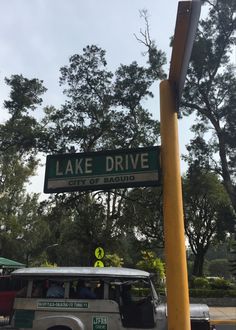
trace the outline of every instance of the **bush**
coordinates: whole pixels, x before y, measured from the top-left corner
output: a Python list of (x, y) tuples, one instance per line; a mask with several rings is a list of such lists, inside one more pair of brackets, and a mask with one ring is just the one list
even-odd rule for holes
[(190, 297), (207, 298), (214, 298), (231, 297), (236, 297), (236, 290), (223, 290), (201, 289), (190, 289), (189, 292)]
[(191, 287), (197, 289), (209, 289), (210, 287), (208, 279), (203, 277), (194, 277), (191, 282)]
[(153, 274), (154, 274), (153, 281), (155, 285), (162, 285), (160, 284), (164, 281), (165, 275), (165, 273), (164, 264), (161, 259), (156, 256), (154, 252), (148, 251), (141, 251), (142, 257), (142, 259), (137, 263), (136, 267), (139, 269), (141, 269), (149, 272)]
[(124, 263), (123, 258), (119, 257), (116, 253), (112, 254), (106, 254), (104, 258), (104, 262), (106, 267), (122, 267)]
[(228, 281), (222, 278), (218, 278), (214, 279), (210, 279), (209, 281), (211, 289), (217, 289), (226, 290), (232, 288), (232, 284)]

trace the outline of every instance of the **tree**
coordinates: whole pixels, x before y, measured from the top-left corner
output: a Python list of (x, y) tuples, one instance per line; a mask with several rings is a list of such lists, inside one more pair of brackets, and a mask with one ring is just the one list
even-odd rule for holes
[(44, 120), (49, 130), (52, 143), (51, 151), (58, 151), (63, 152), (72, 150), (85, 151), (91, 151), (105, 149), (125, 148), (154, 145), (158, 141), (159, 131), (159, 126), (158, 122), (152, 119), (150, 114), (142, 105), (142, 101), (147, 97), (151, 97), (150, 87), (154, 80), (148, 69), (141, 67), (135, 62), (129, 65), (121, 65), (114, 74), (107, 70), (107, 65), (105, 57), (105, 51), (96, 46), (92, 45), (83, 49), (83, 55), (71, 55), (69, 66), (65, 66), (61, 68), (61, 74), (60, 83), (65, 86), (64, 92), (67, 97), (67, 101), (59, 110), (52, 107), (46, 109), (46, 116)]
[(236, 240), (234, 239), (231, 244), (232, 244), (230, 252), (231, 254), (229, 259), (230, 271), (233, 276), (236, 277)]
[[(75, 193), (68, 195), (64, 194), (53, 197), (48, 201), (44, 203), (48, 221), (51, 232), (50, 244), (58, 244), (57, 248), (50, 252), (50, 257), (49, 261), (55, 262), (59, 265), (79, 265), (84, 266), (93, 265), (95, 261), (94, 251), (98, 246), (102, 246), (106, 252), (113, 254), (120, 254), (118, 249), (119, 245), (119, 240), (121, 233), (117, 225), (117, 221), (120, 217), (119, 212), (119, 207), (112, 206), (118, 200), (116, 195), (110, 200), (105, 200), (108, 195), (81, 193)], [(70, 251), (69, 255), (67, 251)]]
[(209, 248), (210, 244), (214, 244), (214, 241), (224, 241), (226, 237), (226, 234), (232, 226), (234, 215), (227, 195), (223, 186), (215, 174), (200, 170), (195, 172), (189, 172), (183, 181), (184, 206), (185, 224), (185, 229), (191, 249), (194, 255), (193, 275), (198, 276), (203, 276), (203, 265), (205, 256)]
[(34, 194), (30, 196), (24, 192), (16, 193), (12, 196), (5, 195), (0, 199), (1, 203), (0, 214), (1, 223), (0, 238), (0, 245), (1, 254), (9, 258), (18, 260), (24, 263), (28, 266), (42, 253), (42, 248), (44, 247), (48, 237), (48, 227), (46, 222), (42, 218), (38, 210), (39, 210), (38, 195)]
[(166, 63), (167, 61), (165, 53), (158, 49), (157, 48), (155, 41), (151, 39), (150, 32), (150, 27), (148, 18), (148, 11), (145, 9), (141, 10), (140, 11), (140, 17), (144, 20), (145, 24), (145, 30), (140, 29), (140, 37), (135, 36), (138, 41), (142, 44), (144, 45), (147, 50), (147, 51), (143, 53), (144, 56), (148, 55), (147, 65), (148, 63), (148, 69), (150, 73), (155, 80), (157, 80), (162, 79), (160, 80), (166, 79), (166, 75), (163, 69), (163, 67)]
[(38, 150), (38, 144), (40, 133), (40, 126), (35, 118), (31, 116), (30, 112), (34, 111), (38, 105), (40, 105), (42, 101), (41, 96), (46, 90), (43, 86), (41, 81), (34, 79), (30, 80), (25, 78), (21, 75), (14, 75), (9, 79), (6, 78), (6, 83), (11, 87), (10, 94), (10, 99), (4, 102), (4, 108), (8, 111), (10, 118), (4, 123), (0, 124), (0, 194), (7, 195), (11, 198), (22, 190), (29, 177), (33, 175), (38, 163), (36, 158), (36, 154)]
[(163, 226), (162, 203), (162, 188), (141, 188), (131, 190), (128, 195), (124, 202), (123, 213), (121, 220), (125, 230), (132, 230), (136, 237), (138, 241), (142, 242), (146, 248), (163, 248)]
[[(25, 186), (29, 181), (30, 176), (34, 175), (38, 162), (36, 158), (41, 134), (41, 126), (31, 113), (42, 103), (41, 96), (46, 90), (38, 79), (30, 79), (25, 78), (21, 75), (14, 75), (5, 79), (10, 88), (10, 98), (4, 102), (4, 106), (9, 115), (9, 119), (4, 123), (0, 124), (0, 233), (1, 253), (10, 258), (17, 259), (27, 264), (41, 251), (46, 236), (47, 226), (42, 220), (38, 211), (38, 194), (27, 195)], [(39, 231), (44, 235), (39, 237), (38, 233)]]
[(42, 134), (41, 133), (42, 128), (36, 119), (31, 114), (42, 102), (41, 96), (46, 90), (41, 81), (37, 79), (33, 79), (29, 80), (21, 75), (14, 75), (10, 78), (6, 78), (5, 81), (11, 87), (10, 95), (10, 99), (4, 102), (4, 106), (11, 117), (4, 123), (0, 125), (0, 152), (8, 152), (10, 149), (16, 152), (22, 156), (27, 154), (34, 155), (38, 151), (39, 143), (39, 139)]
[[(77, 54), (72, 56), (69, 61), (69, 65), (61, 68), (60, 84), (64, 86), (64, 92), (67, 97), (65, 104), (59, 109), (51, 107), (46, 108), (46, 114), (44, 120), (45, 126), (48, 130), (49, 141), (45, 150), (53, 152), (61, 152), (90, 151), (155, 145), (159, 137), (159, 124), (143, 106), (143, 100), (148, 97), (153, 97), (150, 88), (154, 80), (153, 75), (150, 70), (139, 66), (135, 61), (129, 65), (122, 65), (113, 73), (107, 69), (107, 65), (105, 57), (105, 51), (95, 45), (84, 47), (82, 55)], [(122, 236), (122, 230), (118, 222), (121, 215), (123, 202), (127, 194), (127, 189), (104, 192), (86, 193), (76, 193), (69, 196), (65, 194), (60, 196), (63, 209), (73, 206), (75, 213), (70, 215), (71, 219), (71, 227), (67, 226), (67, 241), (76, 240), (82, 242), (90, 251), (83, 251), (84, 258), (83, 263), (92, 263), (90, 259), (98, 242), (102, 242), (104, 247), (110, 242), (114, 249), (117, 238)], [(80, 237), (76, 237), (75, 233), (80, 233)], [(111, 253), (116, 252), (109, 249)], [(93, 233), (93, 239), (90, 233)]]
[(18, 236), (18, 232), (21, 228), (19, 221), (19, 216), (22, 207), (26, 201), (26, 193), (24, 187), (25, 184), (34, 171), (35, 165), (35, 161), (28, 161), (28, 164), (24, 165), (24, 161), (17, 155), (9, 150), (4, 153), (0, 153), (0, 227), (0, 236), (1, 254), (10, 258), (14, 256), (15, 252), (20, 252), (16, 247), (18, 244), (16, 240)]
[[(209, 9), (208, 15), (200, 21), (199, 28), (194, 45), (186, 83), (181, 104), (182, 114), (188, 116), (194, 112), (196, 116), (196, 124), (191, 127), (196, 136), (190, 143), (188, 147), (190, 154), (189, 163), (193, 165), (193, 161), (205, 168), (210, 168), (222, 176), (224, 185), (235, 211), (236, 211), (236, 188), (235, 184), (236, 156), (235, 150), (236, 144), (236, 99), (235, 95), (236, 85), (236, 80), (233, 63), (230, 63), (230, 53), (235, 42), (236, 15), (235, 17), (236, 4), (234, 0), (215, 0), (213, 1), (205, 1)], [(220, 162), (216, 161), (216, 154), (218, 155)]]

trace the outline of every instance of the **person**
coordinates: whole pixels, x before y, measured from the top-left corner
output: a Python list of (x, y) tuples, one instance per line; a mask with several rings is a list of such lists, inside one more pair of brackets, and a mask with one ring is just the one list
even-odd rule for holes
[(95, 296), (96, 294), (96, 299), (103, 299), (104, 285), (104, 283), (100, 281), (101, 282), (98, 282), (94, 290)]
[(46, 297), (49, 298), (63, 298), (64, 296), (64, 288), (63, 288), (61, 283), (57, 282), (51, 282), (51, 284), (47, 291)]
[(96, 299), (96, 296), (94, 292), (88, 287), (88, 283), (86, 283), (82, 280), (79, 280), (77, 284), (77, 295), (79, 299)]

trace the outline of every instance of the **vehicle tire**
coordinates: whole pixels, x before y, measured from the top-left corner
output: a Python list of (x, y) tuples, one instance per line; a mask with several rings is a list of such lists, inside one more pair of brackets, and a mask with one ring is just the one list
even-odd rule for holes
[(48, 330), (71, 330), (69, 327), (65, 326), (54, 326), (47, 329)]

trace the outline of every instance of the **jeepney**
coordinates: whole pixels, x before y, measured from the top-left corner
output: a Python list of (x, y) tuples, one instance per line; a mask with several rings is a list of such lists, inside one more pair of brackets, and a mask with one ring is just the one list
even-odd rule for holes
[[(90, 267), (58, 267), (56, 268), (28, 268), (16, 270), (12, 273), (12, 277), (27, 280), (27, 286), (20, 291), (15, 298), (11, 323), (14, 328), (19, 329), (48, 330), (110, 330), (127, 329), (131, 330), (144, 329), (167, 330), (167, 308), (165, 303), (161, 303), (159, 297), (156, 292), (149, 273), (144, 271), (134, 269), (106, 267), (102, 268)], [(208, 305), (191, 305), (191, 330), (210, 330)], [(60, 289), (54, 295), (48, 293), (53, 285), (57, 285)], [(84, 289), (79, 289), (82, 281)], [(86, 290), (92, 293), (86, 296)]]

